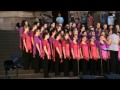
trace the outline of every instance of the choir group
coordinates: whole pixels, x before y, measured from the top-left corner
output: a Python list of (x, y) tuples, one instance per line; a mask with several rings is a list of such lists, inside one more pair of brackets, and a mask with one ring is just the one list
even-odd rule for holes
[(112, 73), (115, 74), (120, 74), (120, 49), (114, 53), (113, 53), (110, 48), (109, 50), (111, 43), (113, 44), (111, 37), (112, 34), (117, 34), (115, 35), (119, 36), (120, 28), (119, 30), (119, 25), (114, 26), (112, 25), (109, 26), (106, 24), (103, 25), (101, 29), (101, 23), (97, 23), (96, 27), (92, 26), (91, 26), (87, 31), (85, 26), (83, 24), (80, 29), (78, 29), (76, 23), (72, 22), (70, 22), (63, 27), (62, 24), (52, 22), (48, 28), (48, 23), (43, 23), (45, 24), (41, 25), (40, 22), (34, 22), (34, 24), (30, 27), (27, 20), (23, 20), (19, 31), (20, 33), (20, 47), (22, 51), (22, 55), (24, 63), (23, 65), (25, 70), (33, 69), (35, 73), (41, 73), (39, 69), (43, 69), (44, 77), (49, 77), (49, 72), (54, 72), (56, 77), (60, 76), (60, 72), (64, 72), (64, 76), (67, 77), (69, 76), (69, 72), (73, 71), (73, 76), (77, 76), (78, 74), (78, 66), (79, 68), (79, 72), (82, 72), (83, 75), (91, 74), (92, 75), (101, 75), (101, 73), (106, 74)]

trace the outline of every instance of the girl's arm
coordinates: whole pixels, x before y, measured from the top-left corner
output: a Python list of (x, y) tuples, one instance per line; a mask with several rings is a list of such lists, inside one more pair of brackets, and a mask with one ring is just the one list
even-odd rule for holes
[(56, 47), (56, 49), (60, 57), (61, 58), (63, 57), (61, 55), (58, 47)]
[(80, 55), (83, 60), (83, 58), (82, 51), (80, 47)]
[(65, 47), (63, 47), (63, 49), (64, 59), (66, 59)]
[(97, 47), (97, 51), (98, 59), (100, 59), (99, 51)]
[(27, 53), (28, 51), (27, 46), (25, 40), (26, 39), (23, 39), (23, 43), (26, 50)]
[(31, 37), (31, 41), (33, 46), (34, 46), (34, 42), (33, 37)]
[(49, 58), (48, 52), (46, 46), (43, 47), (43, 48), (49, 60)]
[(92, 58), (92, 54), (91, 56), (92, 51), (89, 49), (88, 49), (90, 57), (91, 60)]
[(39, 55), (41, 55), (40, 49), (38, 44), (36, 44), (36, 47), (39, 52)]
[(73, 53), (73, 48), (71, 48), (71, 52), (73, 57), (73, 59), (75, 59), (74, 52)]

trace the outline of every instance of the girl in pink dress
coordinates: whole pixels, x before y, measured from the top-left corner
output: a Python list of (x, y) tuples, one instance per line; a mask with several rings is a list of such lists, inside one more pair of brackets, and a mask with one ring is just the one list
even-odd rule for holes
[(90, 64), (89, 62), (90, 66), (89, 64), (90, 68), (90, 74), (95, 75), (96, 73), (97, 66), (95, 65), (97, 65), (97, 61), (99, 57), (99, 53), (97, 45), (95, 42), (95, 37), (91, 37), (89, 45), (90, 55)]
[[(118, 57), (118, 61), (120, 61), (120, 44), (119, 42), (119, 46)], [(120, 38), (120, 35), (119, 36)]]
[(50, 72), (54, 72), (55, 64), (55, 62), (53, 60), (54, 56), (53, 58), (53, 46), (55, 38), (56, 30), (54, 27), (52, 30), (51, 28), (49, 41), (51, 50), (51, 54), (50, 67)]
[[(100, 58), (102, 58), (98, 61), (99, 65), (99, 71), (101, 71), (101, 64), (102, 62), (102, 66), (103, 74), (109, 73), (108, 72), (108, 61), (107, 63), (108, 59), (108, 48), (107, 50), (108, 46), (108, 45), (104, 36), (100, 35), (102, 36), (100, 36), (99, 47)], [(101, 60), (102, 60), (102, 61), (101, 62)]]
[[(118, 57), (118, 72), (120, 75), (120, 43), (119, 41), (119, 46)], [(119, 36), (120, 38), (120, 35)]]
[(33, 54), (35, 57), (34, 62), (33, 60), (34, 64), (34, 71), (35, 73), (39, 73), (40, 71), (40, 67), (39, 67), (41, 62), (40, 61), (40, 57), (42, 57), (43, 53), (42, 44), (41, 40), (39, 38), (40, 33), (39, 29), (37, 29), (35, 30), (34, 43), (34, 49)]
[(77, 68), (78, 70), (77, 60), (80, 60), (80, 52), (79, 47), (80, 49), (78, 42), (77, 43), (78, 37), (79, 36), (75, 35), (73, 37), (73, 41), (71, 43), (71, 52), (72, 56), (73, 70), (73, 75), (76, 76), (78, 75), (78, 71)]
[(86, 75), (88, 72), (88, 64), (87, 66), (89, 59), (89, 48), (87, 42), (86, 44), (87, 39), (86, 36), (83, 36), (82, 38), (82, 42), (80, 44), (80, 50), (82, 62), (82, 71), (83, 75)]

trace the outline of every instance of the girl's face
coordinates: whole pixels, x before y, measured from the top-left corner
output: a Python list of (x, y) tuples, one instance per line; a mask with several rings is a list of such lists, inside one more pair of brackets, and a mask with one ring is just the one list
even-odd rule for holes
[(65, 34), (64, 33), (64, 31), (61, 31), (61, 35)]
[(53, 34), (54, 36), (56, 33), (56, 31), (54, 31)]
[(102, 27), (105, 29), (107, 29), (107, 25), (106, 24)]
[(92, 26), (91, 30), (94, 31), (94, 28)]
[(62, 38), (61, 37), (60, 33), (58, 36), (58, 39)]
[(86, 42), (87, 38), (85, 36), (84, 38), (83, 36), (82, 41)]
[(119, 29), (119, 25), (116, 25), (116, 29)]
[(104, 36), (100, 36), (100, 40), (104, 41), (102, 40), (104, 40)]
[(105, 32), (102, 32), (101, 35), (105, 36)]
[(28, 21), (25, 21), (25, 25), (28, 26)]
[(87, 32), (85, 32), (82, 34), (86, 36), (87, 34)]
[(76, 23), (73, 23), (72, 27), (76, 27)]
[(41, 26), (40, 25), (40, 23), (37, 23), (37, 27)]
[(82, 27), (81, 30), (82, 32), (85, 31), (85, 27)]
[(58, 31), (61, 31), (61, 27), (58, 27)]
[(40, 36), (40, 30), (39, 30), (36, 32), (38, 36), (39, 34)]
[(91, 40), (91, 42), (94, 42), (95, 41), (95, 37), (92, 37)]
[(33, 28), (34, 30), (37, 29), (37, 25), (36, 24)]
[(95, 32), (92, 32), (92, 36), (95, 36)]
[(65, 37), (65, 39), (69, 39), (69, 34), (66, 34)]
[(100, 28), (100, 23), (97, 23), (97, 28)]
[(74, 37), (74, 40), (77, 40), (78, 38), (76, 34)]
[(47, 24), (44, 24), (44, 28), (46, 29), (47, 28)]
[(74, 35), (78, 35), (78, 32), (77, 27), (74, 32)]
[(44, 28), (43, 26), (41, 29), (41, 32), (43, 32)]
[(110, 24), (109, 29), (112, 29), (114, 27), (111, 25)]
[(54, 28), (55, 27), (55, 23), (53, 23), (50, 25)]

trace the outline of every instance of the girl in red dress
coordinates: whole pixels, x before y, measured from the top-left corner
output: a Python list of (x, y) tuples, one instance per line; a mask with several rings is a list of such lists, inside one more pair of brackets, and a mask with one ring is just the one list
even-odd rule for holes
[[(32, 45), (32, 51), (33, 53), (34, 46), (34, 32), (37, 28), (37, 26), (38, 25), (34, 24), (31, 31), (30, 30), (30, 34)], [(31, 60), (31, 66), (32, 70), (34, 68), (33, 61), (35, 60), (33, 60), (35, 56), (33, 56)], [(33, 54), (33, 55), (34, 55), (35, 54)]]
[(83, 36), (82, 38), (82, 42), (80, 44), (80, 51), (82, 62), (82, 71), (83, 75), (86, 75), (88, 72), (88, 64), (87, 66), (89, 59), (89, 50), (87, 42), (86, 44), (87, 39), (86, 36)]
[(80, 60), (80, 52), (79, 47), (80, 49), (78, 42), (77, 43), (78, 37), (79, 36), (75, 35), (73, 37), (73, 41), (71, 43), (71, 52), (72, 56), (73, 70), (73, 75), (76, 76), (78, 75), (78, 71), (77, 68), (78, 70), (77, 60)]
[(42, 38), (43, 36), (43, 42), (42, 40), (43, 46), (43, 51), (44, 55), (42, 56), (44, 56), (43, 61), (43, 66), (44, 76), (45, 78), (49, 77), (49, 73), (48, 69), (49, 61), (51, 58), (51, 56), (50, 45), (48, 41), (49, 37), (49, 33), (48, 32), (44, 32)]
[(56, 77), (60, 76), (60, 71), (58, 70), (60, 70), (59, 66), (60, 68), (60, 63), (62, 59), (62, 47), (60, 41), (59, 41), (61, 37), (60, 32), (58, 32), (55, 36), (54, 45), (53, 43), (54, 49), (54, 53), (52, 54), (54, 54), (55, 68), (55, 75)]
[(98, 48), (95, 42), (95, 37), (92, 36), (90, 40), (89, 48), (90, 52), (90, 64), (89, 62), (90, 66), (89, 64), (90, 68), (90, 74), (95, 75), (96, 74), (96, 70), (97, 66), (96, 67), (97, 63), (97, 60), (100, 58)]
[(26, 26), (24, 28), (24, 33), (22, 35), (23, 47), (22, 51), (23, 49), (23, 54), (24, 58), (23, 56), (24, 60), (24, 70), (29, 70), (30, 68), (31, 55), (32, 56), (33, 56), (32, 53), (32, 45), (30, 37), (31, 36), (27, 33), (29, 32), (29, 28), (30, 27)]
[(63, 63), (64, 71), (64, 75), (65, 77), (69, 76), (69, 67), (70, 53), (70, 48), (69, 35), (70, 34), (66, 33), (64, 35), (64, 40), (62, 42), (63, 53), (64, 57), (63, 56), (64, 60)]

